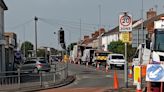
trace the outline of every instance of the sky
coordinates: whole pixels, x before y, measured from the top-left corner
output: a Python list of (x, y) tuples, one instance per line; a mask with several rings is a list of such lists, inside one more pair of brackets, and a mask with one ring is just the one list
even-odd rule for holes
[[(126, 11), (133, 16), (133, 20), (136, 20), (141, 18), (142, 5), (142, 1), (143, 1), (144, 20), (145, 18), (146, 20), (146, 14), (145, 12), (152, 8), (157, 11), (158, 14), (164, 13), (164, 0), (8, 0), (4, 0), (5, 4), (7, 5), (8, 9), (5, 13), (5, 32), (14, 32), (16, 33), (18, 37), (18, 41), (21, 43), (25, 41), (29, 41), (33, 43), (34, 45), (35, 41), (35, 25), (34, 16), (38, 17), (37, 26), (38, 43), (38, 47), (43, 46), (53, 47), (54, 48), (61, 49), (60, 45), (58, 43), (58, 35), (57, 33), (61, 26), (64, 29), (65, 33), (65, 41), (67, 45), (73, 42), (77, 42), (81, 37), (82, 40), (84, 35), (88, 35), (91, 36), (91, 34), (95, 32), (98, 28), (103, 27), (108, 31), (109, 30), (117, 26), (118, 26), (118, 16), (123, 13), (122, 12)], [(53, 33), (56, 32), (56, 34)]]

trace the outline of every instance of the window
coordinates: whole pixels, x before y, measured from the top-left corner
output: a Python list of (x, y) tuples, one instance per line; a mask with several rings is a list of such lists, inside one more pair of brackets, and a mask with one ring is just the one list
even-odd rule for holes
[(112, 59), (123, 59), (125, 58), (121, 55), (112, 55)]
[(44, 61), (39, 61), (40, 63), (44, 63), (44, 64), (48, 62)]
[(36, 61), (27, 61), (23, 64), (32, 64), (36, 63)]
[(155, 41), (154, 50), (159, 51), (164, 51), (164, 38), (163, 40), (164, 34), (164, 30), (156, 30), (155, 33)]

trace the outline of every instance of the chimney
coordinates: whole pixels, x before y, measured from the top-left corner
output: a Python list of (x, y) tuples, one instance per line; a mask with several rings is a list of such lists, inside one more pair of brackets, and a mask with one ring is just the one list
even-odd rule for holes
[(105, 33), (105, 29), (104, 28), (100, 28), (99, 30), (100, 34)]
[(89, 39), (89, 37), (90, 36), (86, 35), (84, 36), (84, 40)]
[(99, 35), (99, 31), (96, 31), (95, 33), (95, 37), (98, 37)]
[(92, 38), (96, 37), (95, 36), (95, 33), (92, 33)]
[(150, 8), (148, 12), (147, 10), (147, 19), (149, 19), (156, 16), (157, 14), (157, 12), (152, 9), (154, 8), (151, 8), (151, 10)]

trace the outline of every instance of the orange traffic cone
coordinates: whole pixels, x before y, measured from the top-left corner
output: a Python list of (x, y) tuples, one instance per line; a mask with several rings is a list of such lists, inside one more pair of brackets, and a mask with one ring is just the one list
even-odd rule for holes
[(132, 66), (129, 67), (129, 72), (128, 77), (131, 78), (132, 78)]
[(98, 61), (97, 66), (97, 68), (95, 69), (99, 70), (99, 66), (100, 68), (99, 63)]
[(138, 84), (137, 82), (136, 92), (142, 92), (141, 89), (141, 81), (139, 77), (138, 79)]
[(115, 90), (116, 90), (120, 87), (119, 86), (117, 75), (116, 70), (114, 70), (114, 84), (113, 85)]

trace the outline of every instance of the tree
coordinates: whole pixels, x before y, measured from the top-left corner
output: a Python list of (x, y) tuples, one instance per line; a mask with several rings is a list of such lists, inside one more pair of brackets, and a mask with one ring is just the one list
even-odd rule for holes
[(70, 56), (70, 53), (73, 49), (74, 45), (77, 45), (77, 43), (72, 43), (68, 45), (67, 50), (67, 52)]
[(38, 57), (45, 57), (45, 49), (38, 49), (37, 54)]
[(125, 49), (124, 44), (123, 42), (119, 40), (120, 41), (112, 41), (108, 46), (108, 50), (114, 52), (112, 53), (117, 53), (124, 54), (124, 47)]
[[(108, 50), (113, 52), (114, 53), (115, 53), (125, 54), (125, 46), (123, 42), (119, 40), (120, 41), (115, 41), (111, 42), (108, 46)], [(134, 54), (136, 50), (136, 48), (132, 48), (132, 46), (133, 45), (129, 44), (127, 46), (127, 57), (128, 61), (131, 61), (132, 57)]]
[(26, 55), (25, 56), (26, 58), (29, 54), (33, 54), (32, 53), (28, 51), (30, 50), (33, 50), (33, 46), (34, 47), (32, 43), (28, 41), (26, 41), (22, 43), (21, 48), (22, 53)]

